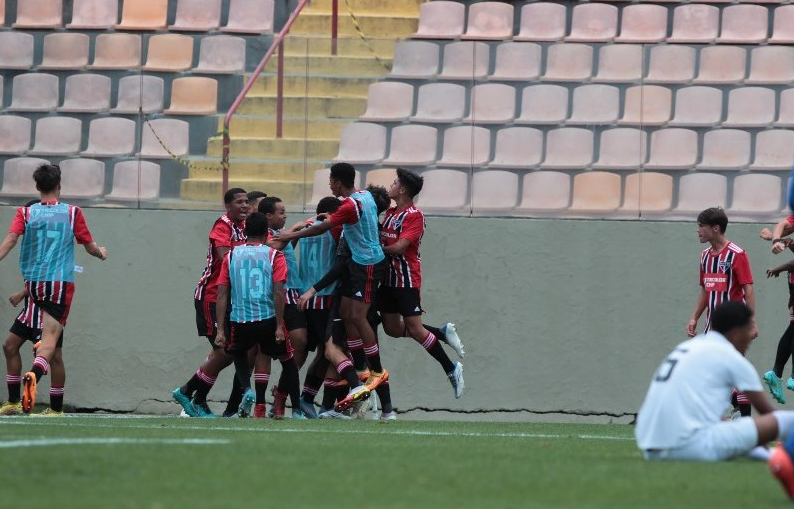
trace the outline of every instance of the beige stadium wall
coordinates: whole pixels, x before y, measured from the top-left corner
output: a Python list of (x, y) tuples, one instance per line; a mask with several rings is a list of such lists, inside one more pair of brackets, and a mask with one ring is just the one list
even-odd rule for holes
[[(454, 320), (466, 345), (465, 372), (467, 392), (457, 401), (439, 365), (411, 340), (382, 338), (383, 363), (391, 371), (394, 405), (409, 418), (632, 422), (653, 371), (665, 354), (684, 337), (684, 329), (696, 297), (699, 252), (694, 223), (677, 222), (443, 218), (430, 216), (423, 246), (425, 322), (435, 324)], [(76, 296), (66, 333), (64, 355), (67, 367), (66, 404), (85, 410), (150, 413), (177, 413), (169, 393), (189, 376), (209, 351), (206, 339), (196, 337), (192, 291), (205, 262), (207, 233), (218, 212), (86, 209), (87, 220), (96, 240), (108, 247), (111, 258), (103, 263), (78, 250), (77, 263), (86, 269), (77, 276)], [(761, 374), (771, 366), (778, 338), (788, 323), (786, 280), (764, 278), (764, 269), (791, 256), (774, 256), (757, 235), (762, 224), (731, 224), (727, 236), (748, 249), (756, 281), (760, 336), (748, 355)], [(3, 299), (21, 286), (16, 250), (0, 264), (0, 289)], [(211, 406), (219, 412), (230, 385), (231, 372), (224, 372), (211, 395)], [(0, 306), (0, 323), (9, 327), (16, 312), (6, 303)], [(0, 207), (0, 223), (5, 229), (15, 213), (13, 207)], [(40, 401), (48, 400), (48, 378), (39, 386)], [(25, 368), (31, 361), (30, 347), (22, 349)]]

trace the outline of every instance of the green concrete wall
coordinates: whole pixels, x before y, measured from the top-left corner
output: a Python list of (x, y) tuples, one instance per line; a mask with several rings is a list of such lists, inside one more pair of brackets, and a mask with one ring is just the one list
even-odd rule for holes
[[(440, 367), (411, 339), (382, 339), (384, 364), (391, 371), (393, 399), (397, 408), (416, 418), (514, 419), (630, 422), (642, 399), (652, 372), (666, 353), (685, 337), (684, 330), (697, 293), (697, 267), (700, 250), (693, 223), (455, 218), (430, 217), (423, 245), (425, 322), (435, 324), (454, 320), (466, 345), (465, 374), (467, 392), (457, 401)], [(76, 263), (86, 268), (77, 278), (76, 296), (66, 333), (67, 403), (78, 408), (175, 414), (177, 406), (170, 401), (170, 391), (189, 377), (209, 350), (205, 339), (196, 337), (192, 293), (206, 258), (206, 235), (218, 212), (86, 209), (88, 223), (97, 241), (109, 248), (110, 260), (102, 263), (79, 250)], [(727, 236), (748, 250), (756, 281), (760, 336), (748, 355), (761, 373), (770, 368), (777, 342), (788, 321), (786, 279), (769, 280), (762, 276), (766, 267), (785, 261), (786, 255), (774, 256), (757, 236), (760, 224), (730, 224)], [(16, 251), (0, 264), (0, 289), (3, 299), (21, 286)], [(224, 373), (211, 395), (211, 404), (217, 411), (228, 392), (231, 373)], [(17, 313), (8, 304), (0, 305), (0, 323), (9, 326)], [(0, 225), (9, 225), (15, 209), (0, 206)], [(40, 400), (47, 401), (47, 380), (39, 388)], [(29, 366), (31, 352), (23, 349), (24, 366)]]

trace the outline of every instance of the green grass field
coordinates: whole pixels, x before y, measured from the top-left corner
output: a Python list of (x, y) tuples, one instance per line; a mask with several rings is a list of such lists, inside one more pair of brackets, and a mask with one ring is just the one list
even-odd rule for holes
[(791, 504), (764, 464), (742, 460), (723, 464), (649, 463), (643, 461), (633, 442), (633, 427), (625, 425), (584, 425), (401, 421), (386, 423), (371, 421), (264, 421), (226, 419), (128, 418), (70, 416), (61, 418), (0, 417), (0, 508), (234, 508), (238, 507), (463, 508), (710, 508), (787, 507)]

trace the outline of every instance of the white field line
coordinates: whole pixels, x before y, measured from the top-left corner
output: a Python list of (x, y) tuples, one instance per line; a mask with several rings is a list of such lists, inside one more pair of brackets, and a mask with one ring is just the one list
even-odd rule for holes
[(141, 444), (146, 445), (154, 444), (159, 445), (224, 445), (230, 443), (230, 440), (220, 439), (146, 439), (124, 438), (44, 438), (40, 439), (32, 439), (20, 440), (0, 441), (0, 449), (35, 447), (41, 446), (46, 447), (64, 445), (125, 445), (132, 444), (137, 445)]

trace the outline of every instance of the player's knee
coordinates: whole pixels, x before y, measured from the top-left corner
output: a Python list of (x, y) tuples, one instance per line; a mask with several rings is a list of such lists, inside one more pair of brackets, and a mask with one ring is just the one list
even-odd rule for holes
[(8, 337), (3, 344), (3, 351), (5, 356), (8, 357), (13, 356), (17, 354), (19, 350), (19, 345), (17, 341), (15, 341), (13, 337)]

